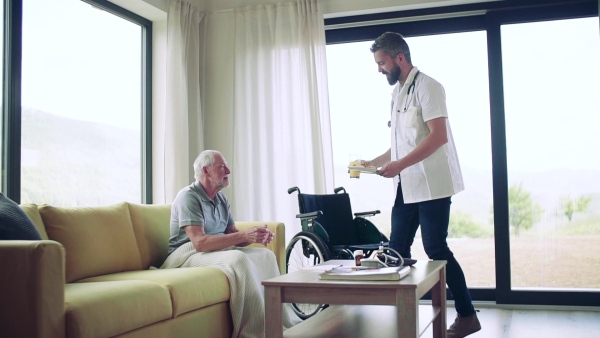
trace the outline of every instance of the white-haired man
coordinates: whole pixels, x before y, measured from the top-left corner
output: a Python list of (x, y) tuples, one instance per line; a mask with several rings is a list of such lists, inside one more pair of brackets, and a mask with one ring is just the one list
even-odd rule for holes
[[(170, 226), (169, 255), (162, 268), (217, 266), (221, 268), (228, 277), (232, 294), (230, 301), (234, 330), (232, 337), (264, 337), (264, 290), (260, 281), (280, 275), (274, 253), (266, 248), (243, 248), (252, 243), (269, 244), (275, 235), (265, 227), (255, 227), (242, 231), (237, 229), (231, 212), (229, 202), (221, 190), (229, 185), (229, 176), (231, 172), (223, 155), (216, 150), (205, 150), (199, 154), (193, 165), (196, 179), (192, 184), (180, 190), (172, 204)], [(286, 319), (286, 327), (294, 325), (289, 315)]]

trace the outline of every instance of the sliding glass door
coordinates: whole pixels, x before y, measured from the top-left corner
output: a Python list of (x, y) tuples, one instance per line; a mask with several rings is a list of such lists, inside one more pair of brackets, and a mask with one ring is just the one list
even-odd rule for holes
[[(326, 30), (334, 160), (336, 166), (335, 183), (348, 188), (355, 211), (382, 209), (382, 214), (375, 222), (384, 232), (389, 233), (391, 208), (394, 195), (390, 182), (374, 175), (361, 175), (360, 179), (350, 179), (345, 168), (355, 154), (370, 160), (389, 148), (389, 104), (391, 88), (377, 69), (368, 48), (374, 39), (385, 31), (396, 31), (407, 37), (414, 63), (420, 70), (437, 79), (445, 88), (450, 119), (467, 189), (453, 197), (449, 236), (449, 243), (463, 267), (474, 299), (514, 304), (575, 305), (593, 306), (600, 303), (600, 279), (596, 272), (600, 266), (600, 157), (596, 155), (600, 137), (595, 129), (600, 111), (600, 44), (597, 0), (571, 3), (549, 0), (530, 6), (510, 1), (340, 18), (326, 19)], [(418, 237), (412, 249), (416, 258), (426, 258)]]
[(503, 25), (501, 29), (506, 127), (511, 269), (511, 284), (513, 289), (600, 289), (600, 277), (597, 272), (600, 267), (600, 160), (597, 148), (600, 142), (597, 126), (600, 122), (600, 51), (598, 18), (577, 19)]

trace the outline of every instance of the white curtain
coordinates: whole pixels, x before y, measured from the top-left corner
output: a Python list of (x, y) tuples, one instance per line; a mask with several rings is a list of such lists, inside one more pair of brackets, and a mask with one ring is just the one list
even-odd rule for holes
[(288, 194), (286, 189), (297, 185), (303, 193), (333, 193), (333, 170), (326, 67), (324, 22), (317, 0), (301, 0), (271, 5), (254, 6), (235, 9), (234, 117), (233, 166), (235, 173), (231, 202), (235, 217), (239, 220), (277, 220), (286, 223), (288, 238), (299, 231), (299, 220), (294, 217), (298, 212), (297, 196)]
[(166, 110), (164, 128), (164, 183), (165, 203), (171, 203), (179, 190), (193, 181), (193, 172), (192, 165), (198, 153), (203, 150), (203, 119), (200, 95), (200, 68), (201, 52), (200, 25), (203, 15), (196, 7), (184, 1), (178, 0), (171, 0), (169, 4), (167, 27)]

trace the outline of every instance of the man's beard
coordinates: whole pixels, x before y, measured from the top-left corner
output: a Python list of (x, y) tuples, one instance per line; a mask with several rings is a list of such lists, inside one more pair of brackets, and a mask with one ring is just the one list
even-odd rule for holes
[(385, 72), (388, 83), (393, 86), (394, 85), (398, 82), (399, 79), (401, 74), (401, 70), (399, 66), (395, 64), (394, 63), (394, 67), (391, 70), (391, 72)]
[(228, 180), (226, 181), (224, 180), (220, 182), (217, 187), (218, 187), (219, 190), (221, 190), (229, 186), (229, 184), (230, 184)]

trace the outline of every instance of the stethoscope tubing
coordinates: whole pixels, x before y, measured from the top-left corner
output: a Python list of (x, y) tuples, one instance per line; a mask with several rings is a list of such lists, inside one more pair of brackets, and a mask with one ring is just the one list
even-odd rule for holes
[[(404, 113), (407, 109), (408, 98), (411, 92), (411, 88), (412, 90), (413, 96), (414, 98), (415, 86), (416, 80), (420, 72), (418, 70), (413, 79), (413, 80), (409, 86), (407, 92), (407, 94), (404, 107)], [(389, 120), (388, 123), (388, 128), (391, 128), (391, 120)], [(391, 108), (393, 114), (393, 100), (392, 102), (392, 106)]]

